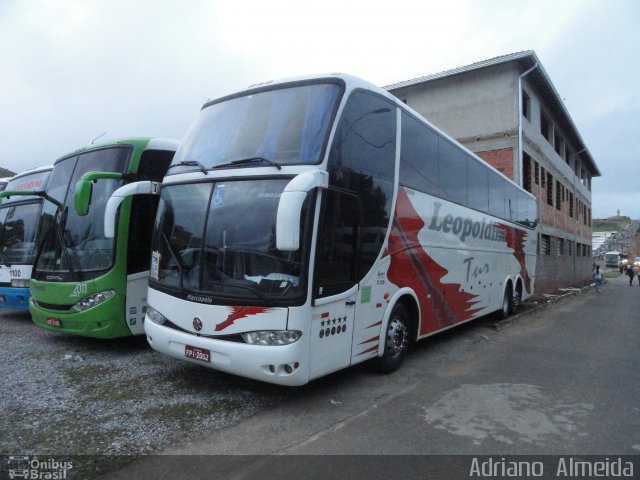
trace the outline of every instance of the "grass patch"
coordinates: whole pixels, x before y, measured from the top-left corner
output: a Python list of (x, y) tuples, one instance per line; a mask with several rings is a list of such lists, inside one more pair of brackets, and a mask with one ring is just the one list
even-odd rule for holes
[(147, 421), (175, 422), (183, 426), (185, 426), (197, 418), (219, 414), (230, 414), (235, 412), (239, 409), (235, 403), (227, 400), (220, 400), (202, 404), (192, 402), (155, 406), (147, 409), (139, 415)]

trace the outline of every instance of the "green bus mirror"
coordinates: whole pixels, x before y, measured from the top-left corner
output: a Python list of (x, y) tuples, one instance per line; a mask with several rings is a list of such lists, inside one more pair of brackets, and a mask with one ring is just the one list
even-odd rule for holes
[(120, 179), (124, 178), (123, 173), (111, 172), (86, 172), (76, 184), (74, 199), (75, 210), (79, 216), (84, 216), (88, 214), (90, 204), (91, 204), (92, 191), (93, 183), (101, 179)]
[(84, 216), (88, 215), (89, 205), (91, 201), (92, 189), (93, 181), (79, 180), (76, 185), (74, 200), (74, 204), (76, 212), (80, 216)]

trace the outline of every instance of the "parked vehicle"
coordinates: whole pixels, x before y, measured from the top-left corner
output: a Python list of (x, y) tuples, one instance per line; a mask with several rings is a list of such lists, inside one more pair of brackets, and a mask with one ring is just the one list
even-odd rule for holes
[(0, 308), (8, 308), (20, 310), (29, 310), (29, 288), (33, 265), (36, 253), (36, 247), (45, 191), (53, 166), (32, 169), (21, 173), (9, 179), (6, 189), (0, 193), (1, 202), (0, 209)]
[[(114, 191), (135, 181), (161, 181), (180, 142), (172, 140), (145, 138), (131, 138), (91, 145), (63, 157), (55, 162), (47, 190), (42, 215), (41, 235), (31, 283), (31, 312), (33, 320), (38, 326), (55, 331), (100, 338), (113, 338), (144, 333), (142, 323), (146, 308), (151, 236), (158, 202), (158, 197), (139, 192), (121, 204), (115, 235), (107, 237), (104, 230), (104, 214), (108, 199)], [(88, 193), (80, 209), (74, 204), (75, 194)]]
[[(382, 89), (354, 77), (331, 74), (264, 84), (206, 103), (183, 142), (162, 185), (152, 244), (148, 310), (144, 325), (148, 341), (158, 351), (189, 362), (271, 383), (298, 385), (348, 366), (370, 360), (381, 370), (390, 372), (400, 367), (412, 342), (497, 310), (506, 317), (534, 291), (537, 211), (535, 198)], [(116, 190), (105, 213), (106, 237), (114, 231), (118, 202), (130, 192), (151, 191), (154, 187), (146, 182)]]

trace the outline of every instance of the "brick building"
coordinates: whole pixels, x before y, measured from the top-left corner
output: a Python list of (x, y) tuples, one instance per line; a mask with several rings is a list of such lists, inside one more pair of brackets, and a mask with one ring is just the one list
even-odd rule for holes
[(564, 286), (569, 286), (590, 278), (592, 269), (591, 246), (591, 182), (600, 172), (561, 99), (535, 53), (527, 51), (499, 57), (452, 70), (391, 85), (384, 87), (444, 131), (534, 195), (538, 201), (538, 257), (536, 291), (540, 293)]

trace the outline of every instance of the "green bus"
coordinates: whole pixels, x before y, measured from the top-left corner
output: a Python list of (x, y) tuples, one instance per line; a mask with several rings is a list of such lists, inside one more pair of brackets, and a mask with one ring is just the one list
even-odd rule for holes
[[(145, 314), (150, 257), (151, 236), (158, 202), (158, 197), (140, 192), (123, 201), (117, 221), (115, 238), (107, 238), (104, 234), (104, 212), (109, 197), (119, 188), (135, 181), (160, 182), (168, 169), (179, 143), (174, 140), (154, 138), (128, 138), (91, 145), (64, 156), (55, 162), (46, 193), (42, 212), (40, 238), (32, 274), (30, 308), (34, 324), (49, 330), (99, 338), (114, 338), (144, 333), (142, 322)], [(76, 191), (87, 191), (85, 204), (79, 207), (75, 203)]]

